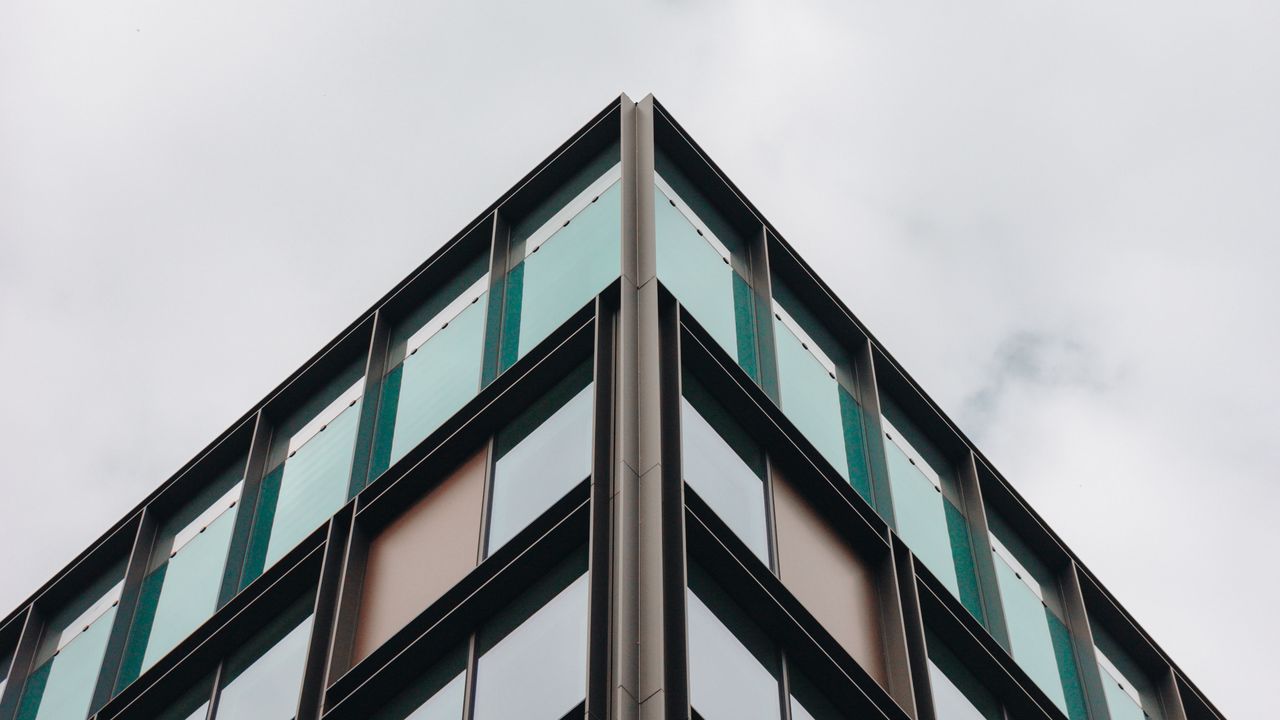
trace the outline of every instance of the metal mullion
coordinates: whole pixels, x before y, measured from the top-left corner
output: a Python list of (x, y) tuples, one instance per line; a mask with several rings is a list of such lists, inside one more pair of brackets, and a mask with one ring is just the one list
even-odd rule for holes
[(0, 720), (11, 720), (16, 717), (20, 701), (26, 690), (25, 686), (39, 648), (40, 641), (43, 635), (45, 622), (35, 605), (31, 604), (27, 607), (7, 675), (6, 690), (0, 698)]
[(143, 509), (138, 520), (138, 526), (126, 565), (122, 588), (95, 689), (90, 705), (90, 710), (95, 713), (116, 693), (124, 654), (140, 597), (141, 585), (147, 573), (160, 524), (155, 517), (154, 512), (149, 505)]
[(481, 516), (479, 526), (479, 536), (477, 544), (476, 565), (481, 564), (487, 556), (487, 544), (491, 520), (496, 463), (498, 459), (495, 454), (496, 448), (496, 435), (491, 435), (485, 442), (484, 450), (485, 456), (485, 472), (482, 493)]
[(265, 475), (267, 458), (275, 432), (264, 410), (259, 410), (256, 416), (249, 450), (244, 469), (242, 490), (239, 505), (225, 564), (222, 586), (218, 598), (217, 607), (222, 607), (239, 592), (251, 539), (259, 511), (259, 495)]
[(1012, 651), (993, 556), (993, 550), (986, 509), (974, 454), (971, 449), (966, 452), (966, 458), (958, 467), (958, 475), (963, 511), (970, 530), (969, 534), (984, 614), (984, 626), (992, 637), (1005, 649)]
[(610, 660), (615, 643), (611, 629), (612, 606), (611, 583), (613, 554), (612, 533), (613, 479), (614, 394), (617, 380), (613, 353), (615, 336), (614, 309), (599, 297), (596, 302), (595, 353), (593, 360), (593, 463), (590, 498), (591, 505), (588, 548), (589, 587), (588, 600), (588, 644), (586, 716), (608, 718), (613, 674)]
[(881, 571), (879, 587), (886, 671), (888, 678), (887, 692), (912, 718), (916, 718), (915, 695), (907, 626), (907, 614), (900, 589), (902, 584), (896, 565), (896, 554), (906, 551), (905, 545), (891, 532), (892, 541)]
[(472, 632), (468, 639), (468, 647), (466, 663), (464, 669), (465, 674), (464, 685), (464, 706), (461, 720), (473, 720), (474, 716), (478, 661), (478, 632)]
[(501, 372), (502, 343), (504, 334), (506, 298), (508, 287), (508, 273), (510, 269), (510, 225), (504, 217), (500, 206), (491, 213), (491, 234), (489, 270), (490, 286), (486, 315), (481, 387), (487, 387)]
[(769, 259), (769, 238), (767, 229), (762, 223), (760, 232), (749, 249), (752, 294), (755, 301), (754, 307), (758, 373), (758, 380), (767, 395), (780, 407), (780, 384), (777, 365), (776, 342), (774, 334), (773, 315), (772, 271)]
[(1166, 666), (1166, 671), (1160, 681), (1159, 694), (1159, 700), (1165, 720), (1189, 720), (1178, 686), (1176, 673), (1171, 666)]
[(874, 508), (891, 529), (896, 527), (884, 447), (884, 431), (880, 421), (881, 413), (880, 394), (876, 376), (874, 352), (869, 339), (863, 338), (854, 355), (854, 368), (858, 386), (859, 401), (864, 415), (863, 429), (867, 445), (869, 483)]
[(333, 633), (342, 577), (343, 563), (350, 540), (354, 513), (354, 503), (349, 503), (329, 520), (312, 613), (312, 624), (297, 707), (294, 717), (298, 720), (311, 720), (319, 717), (323, 710), (324, 693), (327, 688), (327, 669), (330, 663), (329, 651), (333, 644)]
[(778, 681), (780, 708), (780, 716), (781, 720), (792, 720), (791, 705), (789, 699), (791, 694), (790, 689), (789, 668), (785, 654), (779, 646), (776, 650), (779, 666), (779, 683)]
[(1074, 560), (1069, 559), (1066, 567), (1060, 574), (1057, 583), (1065, 616), (1065, 620), (1074, 651), (1077, 669), (1081, 681), (1087, 712), (1091, 720), (1110, 720), (1110, 713), (1106, 702), (1100, 669), (1097, 661), (1094, 641), (1077, 569)]
[(207, 712), (206, 716), (206, 720), (216, 720), (222, 689), (222, 678), (228, 661), (224, 659), (217, 663), (214, 671)]
[(382, 403), (382, 387), (387, 369), (391, 330), (386, 310), (380, 308), (374, 312), (365, 366), (363, 397), (352, 459), (347, 498), (351, 499), (373, 480), (371, 476), (375, 446), (376, 426)]
[(933, 707), (931, 681), (929, 674), (928, 649), (922, 609), (920, 604), (913, 558), (903, 542), (895, 536), (894, 545), (894, 557), (899, 595), (902, 603), (909, 661), (912, 676), (915, 703), (914, 716), (920, 720), (935, 720), (936, 712)]

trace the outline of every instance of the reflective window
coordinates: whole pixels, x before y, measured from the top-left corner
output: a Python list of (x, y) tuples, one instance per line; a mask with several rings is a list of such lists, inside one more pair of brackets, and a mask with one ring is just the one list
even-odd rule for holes
[[(549, 216), (543, 208), (512, 228), (511, 267), (507, 277), (505, 317), (503, 327), (502, 368), (508, 368), (621, 274), (621, 169), (614, 152), (610, 164), (599, 174), (584, 179), (585, 186)], [(559, 195), (547, 202), (564, 202)]]
[(1160, 704), (1153, 687), (1142, 670), (1103, 627), (1096, 626), (1092, 627), (1095, 643), (1095, 654), (1098, 664), (1106, 701), (1112, 720), (1142, 720), (1146, 718), (1161, 718)]
[(664, 285), (723, 348), (752, 376), (756, 375), (753, 292), (745, 276), (749, 274), (746, 249), (734, 234), (717, 235), (686, 199), (685, 195), (704, 208), (703, 213), (712, 212), (701, 197), (673, 167), (664, 169), (673, 182), (683, 187), (684, 196), (660, 173), (655, 176), (655, 220), (658, 275)]
[(763, 455), (754, 442), (711, 397), (703, 387), (690, 377), (685, 376), (681, 418), (683, 476), (686, 482), (762, 561), (769, 565), (769, 553), (765, 500)]
[(309, 610), (309, 606), (299, 603), (291, 612), (278, 620), (228, 661), (225, 669), (215, 717), (227, 720), (287, 720), (293, 717), (297, 709), (312, 621), (310, 614), (300, 620), (298, 615)]
[(775, 280), (774, 325), (781, 409), (823, 456), (869, 503), (873, 502), (868, 468), (862, 409), (850, 388), (853, 384), (851, 364), (839, 346), (792, 296), (784, 283)]
[(929, 679), (936, 720), (1002, 720), (1000, 706), (986, 688), (970, 673), (965, 664), (944, 645), (942, 641), (931, 633), (927, 633)]
[[(1066, 625), (1049, 605), (1056, 587), (1051, 573), (1039, 563), (1003, 525), (996, 516), (991, 516), (993, 557), (1013, 658), (1054, 703), (1074, 720), (1087, 717), (1082, 691), (1070, 638)], [(997, 534), (997, 528), (1004, 537), (1004, 542)]]
[(376, 720), (462, 720), (465, 699), (466, 675), (466, 647), (462, 646), (438, 663), (406, 690), (402, 692), (375, 715)]
[(481, 382), (488, 289), (488, 276), (481, 257), (403, 323), (389, 351), (398, 362), (384, 377), (376, 434), (372, 476), (375, 477), (424, 439), (455, 413), (477, 393)]
[(793, 668), (788, 669), (788, 682), (791, 692), (789, 703), (792, 720), (844, 720), (848, 717), (839, 711), (802, 675)]
[(688, 669), (691, 705), (704, 720), (777, 720), (780, 716), (779, 674), (777, 650), (768, 639), (705, 573), (691, 562), (689, 567), (688, 614)]
[[(558, 720), (585, 700), (586, 691), (588, 577), (584, 574), (586, 557), (582, 554), (520, 598), (517, 602), (485, 625), (478, 639), (479, 656), (476, 673), (476, 692), (473, 720), (507, 720), (512, 717), (527, 720)], [(578, 575), (565, 587), (563, 576), (569, 571)]]
[[(958, 504), (959, 497), (949, 462), (910, 422), (898, 414), (897, 425), (886, 416), (881, 417), (896, 531), (923, 563), (975, 617), (982, 621), (984, 617), (967, 522)], [(885, 405), (888, 410), (892, 404), (885, 398)]]
[[(148, 716), (147, 720), (205, 720), (208, 714), (208, 709), (212, 692), (213, 679), (211, 675), (194, 686), (157, 716)], [(128, 720), (134, 720), (138, 713), (130, 713), (126, 710), (122, 717)]]
[(347, 387), (296, 431), (273, 442), (272, 455), (280, 458), (262, 481), (252, 544), (244, 578), (245, 585), (277, 561), (323, 523), (346, 502), (350, 488), (350, 479), (359, 421), (364, 381), (362, 377)]
[(495, 463), (487, 547), (490, 554), (500, 547), (574, 487), (590, 476), (592, 456), (592, 415), (593, 403), (590, 365), (584, 364), (570, 374), (532, 407), (525, 411), (499, 433), (495, 441)]
[(79, 603), (69, 606), (55, 616), (47, 626), (38, 651), (35, 667), (27, 679), (17, 717), (21, 720), (83, 720), (89, 712), (107, 644), (115, 617), (123, 583), (119, 580), (103, 591), (100, 586), (123, 574), (121, 568), (99, 582), (99, 586)]
[(152, 665), (207, 619), (216, 609), (242, 485), (238, 478), (242, 463), (237, 463), (226, 475), (165, 523), (158, 534), (147, 575), (143, 579), (122, 665), (119, 687), (125, 686)]

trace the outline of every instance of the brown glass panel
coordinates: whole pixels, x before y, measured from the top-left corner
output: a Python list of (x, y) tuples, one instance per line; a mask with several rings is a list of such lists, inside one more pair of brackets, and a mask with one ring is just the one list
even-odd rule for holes
[(814, 616), (864, 669), (883, 686), (887, 688), (876, 572), (786, 480), (773, 468), (774, 509), (777, 529), (780, 576), (783, 582)]
[(487, 454), (481, 449), (370, 541), (353, 652), (353, 662), (364, 658), (431, 603), (453, 586), (475, 567), (478, 551)]

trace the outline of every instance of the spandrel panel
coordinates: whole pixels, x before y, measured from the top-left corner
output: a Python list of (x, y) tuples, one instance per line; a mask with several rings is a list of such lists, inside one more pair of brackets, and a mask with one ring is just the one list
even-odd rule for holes
[(477, 663), (475, 704), (473, 720), (505, 720), (516, 717), (531, 720), (558, 720), (584, 700), (586, 693), (587, 633), (587, 575), (581, 575), (521, 624), (483, 652)]
[[(574, 202), (586, 202), (582, 209), (543, 241), (537, 233), (516, 249), (516, 253), (529, 252), (508, 272), (502, 363), (504, 369), (524, 355), (621, 274), (621, 180), (616, 180), (599, 194)], [(617, 177), (615, 170), (605, 177)]]
[(673, 191), (664, 190), (661, 182), (655, 189), (656, 258), (658, 276), (686, 310), (698, 321), (727, 353), (754, 377), (756, 373), (753, 300), (752, 290), (747, 282), (730, 264), (728, 249), (714, 245), (717, 241), (707, 238), (709, 231), (696, 227), (687, 213), (693, 213), (682, 201), (678, 205)]
[(780, 702), (776, 666), (764, 664), (759, 652), (753, 653), (691, 588), (687, 593), (688, 615), (688, 650), (690, 697), (693, 708), (706, 720), (778, 720), (780, 716)]
[[(478, 392), (481, 376), (487, 293), (482, 293), (446, 325), (419, 346), (387, 375), (382, 389), (383, 403), (378, 433), (390, 435), (390, 441), (380, 438), (380, 443), (386, 446), (378, 454), (375, 476), (404, 455), (463, 407)], [(392, 424), (389, 430), (384, 429), (385, 424)]]
[(83, 720), (88, 714), (117, 608), (112, 606), (81, 631), (55, 654), (33, 670), (27, 681), (18, 715), (19, 720)]
[(263, 481), (261, 504), (269, 509), (270, 534), (265, 551), (264, 568), (272, 565), (337, 511), (347, 501), (354, 449), (362, 402), (358, 399), (300, 447)]
[(216, 608), (237, 508), (233, 507), (223, 512), (144, 578), (122, 668), (122, 686), (130, 682), (162, 657), (212, 615)]
[[(683, 469), (683, 479), (764, 563), (769, 563), (764, 487), (760, 472), (747, 463), (739, 453), (686, 398), (681, 399), (681, 425)], [(742, 452), (757, 453), (756, 448), (741, 448)]]
[(993, 555), (1006, 622), (1014, 659), (1055, 704), (1074, 720), (1087, 718), (1070, 642), (1065, 626), (998, 553)]
[(287, 720), (293, 717), (299, 701), (299, 696), (313, 617), (307, 616), (262, 652), (253, 656), (233, 658), (228, 664), (228, 680), (224, 680), (215, 717), (222, 720)]
[(591, 475), (593, 386), (579, 384), (589, 380), (589, 368), (583, 367), (540, 402), (545, 405), (560, 401), (565, 402), (542, 422), (540, 408), (536, 406), (498, 435), (498, 458), (495, 464), (487, 548), (487, 554), (491, 554), (578, 484)]

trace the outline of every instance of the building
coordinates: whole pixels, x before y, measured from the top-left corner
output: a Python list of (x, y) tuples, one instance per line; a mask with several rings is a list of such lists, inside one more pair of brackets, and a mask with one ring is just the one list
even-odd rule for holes
[(274, 719), (553, 720), (572, 717), (730, 720), (1207, 719), (1222, 716), (654, 99), (611, 104), (0, 624), (0, 720)]

